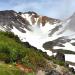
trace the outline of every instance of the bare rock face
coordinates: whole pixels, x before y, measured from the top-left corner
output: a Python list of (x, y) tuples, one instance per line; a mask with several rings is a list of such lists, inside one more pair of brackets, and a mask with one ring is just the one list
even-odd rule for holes
[(29, 30), (30, 30), (27, 25), (30, 25), (28, 21), (20, 16), (21, 15), (16, 12), (12, 10), (6, 10), (4, 11), (0, 11), (0, 26), (4, 28), (6, 31), (11, 31), (12, 28), (13, 30), (13, 26), (20, 30), (20, 31), (24, 33), (25, 31), (19, 27), (24, 27), (28, 29)]

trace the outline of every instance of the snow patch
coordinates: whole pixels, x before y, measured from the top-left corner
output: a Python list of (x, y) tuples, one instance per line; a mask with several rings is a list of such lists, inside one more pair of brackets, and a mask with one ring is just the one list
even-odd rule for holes
[(74, 68), (74, 72), (75, 70), (75, 66), (71, 65), (69, 65), (70, 68)]
[(68, 61), (75, 63), (75, 55), (73, 54), (65, 54), (65, 60)]

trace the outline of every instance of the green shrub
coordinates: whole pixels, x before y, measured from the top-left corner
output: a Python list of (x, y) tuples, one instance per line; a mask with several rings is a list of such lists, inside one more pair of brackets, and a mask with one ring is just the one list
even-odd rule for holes
[[(0, 32), (0, 56), (1, 54), (0, 60), (4, 59), (3, 60), (7, 63), (10, 63), (8, 62), (13, 63), (18, 61), (18, 60), (22, 63), (26, 65), (30, 66), (34, 68), (37, 68), (37, 66), (42, 67), (44, 67), (46, 65), (45, 58), (47, 57), (45, 52), (44, 54), (39, 50), (38, 50), (34, 47), (30, 46), (29, 44), (23, 43), (19, 40), (19, 38), (12, 33), (10, 32)], [(3, 58), (2, 56), (3, 54)]]
[(53, 58), (53, 62), (56, 64), (63, 66), (65, 66), (65, 62), (63, 61), (58, 60), (54, 59)]

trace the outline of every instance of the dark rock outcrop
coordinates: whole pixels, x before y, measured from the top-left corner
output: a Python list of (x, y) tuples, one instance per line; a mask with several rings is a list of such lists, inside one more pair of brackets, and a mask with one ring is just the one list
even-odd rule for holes
[(56, 56), (54, 57), (58, 60), (66, 62), (65, 61), (65, 55), (62, 53), (58, 52)]
[(59, 37), (58, 39), (44, 43), (43, 45), (44, 49), (51, 49), (56, 50), (52, 48), (55, 46), (64, 47), (66, 46), (62, 45), (66, 43), (66, 42), (70, 42), (72, 40), (65, 38), (67, 37), (62, 36), (64, 37)]
[(21, 17), (21, 15), (16, 12), (12, 10), (7, 10), (3, 11), (0, 11), (0, 26), (5, 27), (6, 25), (6, 31), (11, 31), (9, 30), (13, 29), (13, 26), (20, 30), (20, 31), (24, 33), (26, 32), (22, 29), (20, 27), (24, 28), (24, 27), (28, 29), (29, 30), (31, 29), (27, 28), (29, 27), (27, 26), (31, 24), (25, 19)]

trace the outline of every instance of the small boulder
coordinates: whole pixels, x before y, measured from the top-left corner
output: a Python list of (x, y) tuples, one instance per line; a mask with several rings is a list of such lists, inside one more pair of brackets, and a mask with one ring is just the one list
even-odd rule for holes
[(74, 73), (74, 68), (72, 67), (70, 67), (69, 70)]
[(58, 52), (55, 57), (56, 57), (57, 60), (64, 61), (65, 63), (65, 55), (63, 53), (59, 52)]

